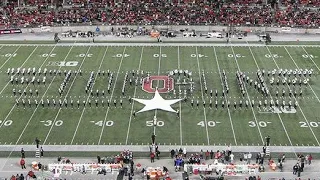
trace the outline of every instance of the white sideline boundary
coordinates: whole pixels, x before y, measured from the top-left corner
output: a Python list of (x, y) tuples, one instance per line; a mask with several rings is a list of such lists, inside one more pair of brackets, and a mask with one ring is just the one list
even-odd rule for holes
[(275, 45), (277, 44), (272, 45), (258, 44), (259, 43), (248, 44), (244, 42), (242, 43), (233, 44), (221, 43), (209, 43), (211, 42), (205, 43), (193, 43), (195, 42), (185, 43), (176, 42), (170, 43), (159, 43), (139, 42), (132, 42), (134, 43), (126, 42), (111, 43), (105, 42), (107, 43), (68, 43), (48, 44), (40, 44), (42, 43), (34, 44), (0, 44), (0, 46), (75, 46), (73, 47), (82, 46), (93, 46), (91, 47), (98, 46), (111, 46), (120, 47), (127, 46), (125, 47), (140, 46), (150, 47), (161, 46), (177, 46), (184, 47), (182, 46), (191, 47), (195, 46), (200, 47), (231, 47), (229, 46), (238, 47), (242, 47), (246, 46), (255, 47), (262, 47), (266, 46), (271, 47), (320, 47), (320, 45), (310, 45), (306, 44), (296, 45)]
[[(46, 145), (45, 148), (46, 152), (105, 152), (120, 152), (125, 149), (129, 149), (134, 152), (149, 152), (149, 145), (84, 145)], [(320, 146), (269, 146), (271, 152), (275, 153), (279, 152), (280, 153), (288, 152), (287, 153), (293, 152), (292, 153), (296, 152), (305, 153), (320, 153)], [(227, 146), (213, 146), (203, 145), (197, 146), (165, 145), (161, 145), (161, 149), (166, 150), (174, 149), (178, 148), (186, 148), (188, 152), (198, 152), (202, 149), (211, 149), (214, 151), (226, 149)], [(22, 147), (26, 151), (35, 151), (36, 147), (35, 145), (5, 145), (0, 147), (0, 151), (20, 152)], [(261, 146), (232, 146), (232, 152), (261, 152), (262, 150)]]

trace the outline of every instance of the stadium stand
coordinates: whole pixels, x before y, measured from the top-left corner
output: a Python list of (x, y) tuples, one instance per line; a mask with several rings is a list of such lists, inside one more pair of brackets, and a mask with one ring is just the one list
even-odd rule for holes
[(27, 0), (25, 1), (11, 0), (1, 5), (3, 10), (0, 14), (0, 27), (5, 28), (49, 26), (55, 25), (57, 26), (66, 25), (96, 25), (100, 24), (117, 25), (210, 25), (257, 26), (281, 26), (316, 28), (319, 23), (320, 15), (319, 10), (320, 4), (320, 0), (283, 0), (278, 5), (274, 6), (273, 1), (266, 5), (266, 1), (258, 0), (229, 0), (225, 1), (219, 0), (214, 1), (200, 0), (174, 0), (166, 2), (158, 0), (154, 1), (148, 0), (141, 1), (135, 0), (124, 0), (117, 3), (109, 0), (64, 0), (53, 1), (51, 0)]
[(308, 8), (297, 8), (297, 9), (290, 6), (284, 10), (280, 10), (276, 11), (275, 15), (275, 19), (277, 19), (277, 23), (281, 26), (286, 26), (305, 27), (316, 28), (318, 27), (320, 22), (320, 18), (319, 9), (317, 10), (312, 9)]
[(286, 6), (291, 5), (303, 6), (312, 7), (319, 8), (320, 4), (320, 0), (282, 0), (281, 3)]

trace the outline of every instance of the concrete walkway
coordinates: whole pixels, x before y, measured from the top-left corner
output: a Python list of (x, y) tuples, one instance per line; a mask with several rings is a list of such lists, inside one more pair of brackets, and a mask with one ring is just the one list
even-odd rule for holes
[[(0, 36), (0, 40), (7, 41), (53, 41), (54, 33), (46, 32), (40, 33), (29, 33), (2, 35)], [(305, 34), (283, 33), (271, 33), (272, 41), (297, 41), (301, 42), (306, 41), (320, 41), (320, 36), (316, 34)], [(174, 38), (168, 38), (162, 37), (161, 40), (166, 43), (172, 43), (181, 41), (185, 42), (196, 43), (200, 41), (209, 43), (214, 42), (226, 42), (226, 38), (215, 38), (197, 37), (182, 37), (182, 34), (180, 34)], [(135, 36), (131, 38), (120, 37), (109, 35), (104, 36), (100, 35), (101, 36), (95, 37), (95, 42), (104, 41), (132, 42), (137, 41), (150, 42), (157, 42), (157, 38), (152, 38), (149, 36)], [(236, 37), (231, 38), (230, 41), (231, 43), (238, 42), (250, 41), (259, 42), (259, 37), (255, 34), (250, 32), (247, 36), (240, 39)], [(59, 32), (59, 36), (62, 41), (70, 41), (85, 42), (92, 41), (92, 38), (72, 37), (64, 37)]]

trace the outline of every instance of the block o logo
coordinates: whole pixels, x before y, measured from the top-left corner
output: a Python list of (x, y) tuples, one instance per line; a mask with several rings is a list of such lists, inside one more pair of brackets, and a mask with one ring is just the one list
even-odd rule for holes
[[(150, 93), (154, 93), (156, 90), (156, 86), (153, 87), (153, 84), (158, 84), (164, 86), (162, 87), (158, 87), (158, 92), (161, 93), (167, 93), (174, 89), (174, 79), (168, 76), (149, 76), (144, 78), (143, 81), (142, 89), (147, 92)], [(155, 81), (163, 81), (163, 83), (157, 82)]]

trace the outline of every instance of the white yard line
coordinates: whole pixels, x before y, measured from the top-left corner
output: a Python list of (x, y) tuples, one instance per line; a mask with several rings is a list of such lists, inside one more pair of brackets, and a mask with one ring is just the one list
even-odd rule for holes
[[(295, 61), (285, 46), (284, 48), (289, 56), (290, 56), (291, 59), (297, 68), (300, 69), (298, 65), (297, 65)], [(319, 103), (320, 101), (320, 99), (319, 98), (309, 83), (307, 83), (313, 93), (318, 101)]]
[[(298, 106), (304, 118), (308, 125), (310, 130), (319, 146), (320, 146), (320, 144), (315, 134), (314, 133), (314, 132), (309, 123), (309, 122), (301, 108), (298, 101), (297, 101), (296, 97), (293, 96), (293, 97), (298, 104)], [(267, 45), (266, 47), (274, 62), (278, 69), (280, 69), (277, 63), (272, 55), (271, 51), (270, 50)], [(289, 85), (286, 83), (286, 84), (290, 90), (290, 88)]]
[[(235, 133), (233, 123), (231, 116), (230, 110), (228, 106), (227, 107), (229, 118), (229, 122), (230, 120), (231, 127), (233, 134), (235, 144), (237, 147), (237, 142)], [(215, 47), (213, 47), (214, 51), (214, 54), (216, 58), (215, 58), (217, 65), (220, 77), (222, 87), (224, 90), (223, 80), (221, 74), (221, 70), (219, 65), (218, 58)], [(228, 101), (227, 97), (227, 93), (226, 92), (224, 98), (226, 102)]]
[[(291, 146), (293, 146), (293, 144), (290, 137), (288, 133), (281, 117), (279, 113), (277, 113), (278, 117), (279, 117), (280, 123), (281, 123), (285, 133)], [(253, 58), (254, 61), (258, 69), (259, 71), (260, 69), (260, 68), (254, 55), (250, 46), (249, 49)], [(273, 102), (273, 98), (271, 94), (269, 92), (269, 96)], [(296, 153), (295, 154), (296, 156)]]
[[(21, 46), (17, 46), (19, 47), (12, 53), (11, 52), (11, 56), (7, 58), (7, 60), (1, 65), (0, 69), (2, 69), (5, 64), (13, 57), (13, 53), (14, 54), (19, 50)], [(0, 50), (1, 50), (3, 46), (1, 46)]]
[[(6, 121), (9, 116), (13, 110), (16, 106), (16, 104), (15, 102), (12, 108), (11, 108), (9, 112), (4, 119), (0, 125), (0, 129)], [(38, 46), (37, 46), (28, 57), (23, 64), (28, 61), (28, 60), (32, 55), (34, 53)], [(7, 84), (0, 93), (1, 94), (5, 88), (6, 88), (9, 83), (9, 81)], [(20, 100), (22, 96), (21, 96), (17, 99)], [(28, 86), (24, 89), (27, 89), (29, 85), (26, 85)], [(23, 66), (22, 64), (21, 67)]]
[[(161, 49), (161, 45), (159, 48), (159, 55), (158, 70), (157, 74), (159, 77), (160, 73), (161, 61), (162, 54)], [(156, 125), (154, 125), (153, 128), (153, 134), (156, 135), (155, 130), (156, 132)], [(155, 109), (155, 116), (153, 117), (157, 117), (157, 109)], [(159, 79), (157, 82), (157, 89), (159, 85)]]
[[(35, 108), (32, 114), (24, 128), (17, 141), (16, 140), (16, 145), (19, 142), (22, 136), (30, 123), (30, 122), (35, 114), (35, 113), (37, 110), (39, 106)], [(41, 98), (42, 100), (45, 96), (48, 90), (50, 89), (51, 85), (56, 77), (57, 76), (54, 76), (48, 86), (46, 90), (42, 96)], [(72, 46), (69, 50), (69, 51), (66, 56), (65, 55), (64, 61), (66, 60), (73, 47)], [(62, 66), (60, 66), (58, 70), (61, 69)]]
[[(128, 145), (128, 142), (130, 130), (132, 118), (134, 103), (136, 101), (132, 101), (132, 104), (130, 114), (128, 127), (127, 131), (126, 140), (125, 144)], [(138, 71), (140, 71), (141, 65), (143, 54), (144, 46), (142, 46), (140, 58), (139, 62)], [(136, 85), (134, 91), (133, 98), (135, 98), (136, 93), (138, 85)]]
[[(260, 127), (258, 125), (258, 121), (255, 114), (254, 110), (251, 104), (251, 100), (248, 94), (248, 92), (245, 84), (244, 87), (246, 92), (244, 93), (246, 94), (249, 101), (249, 103), (251, 107), (252, 112), (254, 117), (254, 119), (257, 125), (258, 131), (260, 135), (262, 143), (264, 144), (264, 139), (261, 132)], [(235, 60), (237, 66), (239, 71), (241, 72), (240, 65), (239, 67), (238, 61), (236, 55), (232, 46), (230, 46)]]
[[(121, 58), (117, 72), (116, 78), (115, 79), (114, 84), (111, 95), (109, 101), (110, 99), (110, 104), (113, 96), (117, 81), (121, 67), (123, 60), (126, 49), (126, 47), (124, 47), (124, 50), (123, 50)], [(109, 106), (108, 106), (105, 116), (102, 127), (98, 143), (98, 145), (100, 145), (102, 137), (104, 131), (107, 118), (110, 108)]]
[[(19, 136), (15, 144), (16, 147), (17, 145), (24, 133), (30, 123), (30, 122), (36, 111), (38, 107), (36, 107), (36, 108), (33, 112), (27, 123)], [(42, 99), (45, 95), (49, 88), (55, 78), (56, 77), (54, 77), (48, 86), (47, 90), (45, 92), (41, 98)], [(10, 150), (10, 152), (7, 159), (2, 168), (3, 169), (12, 153), (13, 153), (14, 149), (14, 147), (11, 152)], [(57, 46), (55, 46), (51, 49), (50, 54), (51, 54), (55, 48)], [(44, 62), (41, 66), (43, 66), (45, 62), (46, 62), (49, 57), (48, 55)], [(16, 103), (13, 105), (16, 106)], [(70, 51), (72, 49), (71, 47)], [(59, 70), (61, 68), (60, 66)], [(20, 97), (19, 100), (21, 97), (20, 95)], [(5, 123), (5, 120), (4, 121)]]
[[(80, 124), (82, 120), (82, 118), (86, 108), (86, 105), (83, 109), (77, 125), (73, 136), (70, 144), (72, 145), (77, 132)], [(102, 58), (99, 66), (98, 71), (100, 70), (103, 62), (107, 53), (108, 49), (108, 47), (107, 47)], [(95, 82), (97, 78), (97, 74), (95, 74), (95, 77), (93, 81), (93, 84), (90, 90), (92, 90), (95, 84)], [(87, 104), (88, 101), (91, 95), (91, 93), (88, 94), (90, 95), (88, 95), (85, 103)]]
[(301, 47), (305, 52), (308, 56), (310, 60), (311, 60), (318, 70), (320, 73), (320, 69), (313, 59), (313, 56), (312, 58), (308, 52), (307, 52), (303, 46), (301, 46)]
[[(179, 101), (179, 121), (180, 127), (179, 125), (180, 131), (180, 144), (181, 146), (183, 142), (182, 125), (182, 119), (181, 114), (182, 116), (181, 109), (182, 109), (181, 106), (181, 101)], [(179, 71), (181, 67), (180, 66), (180, 48), (178, 45), (178, 69)], [(179, 93), (181, 89), (180, 85), (179, 84)], [(179, 98), (181, 98), (180, 96)]]
[[(198, 49), (196, 45), (196, 56), (198, 68), (198, 71), (200, 83), (201, 94), (202, 98), (202, 102), (204, 102), (205, 101), (203, 93), (203, 86), (201, 74), (199, 59)], [(210, 141), (209, 137), (208, 126), (207, 122), (206, 111), (205, 107), (203, 107), (204, 117), (206, 131), (207, 139), (207, 144), (210, 145)]]
[[(62, 107), (60, 107), (53, 121), (48, 133), (47, 134), (45, 140), (44, 138), (43, 144), (45, 144), (51, 132), (58, 117), (61, 111)], [(77, 73), (74, 78), (66, 94), (65, 95), (64, 100), (63, 98), (62, 102), (66, 102), (65, 101), (67, 98), (69, 93), (72, 88), (73, 85), (79, 73), (78, 73)], [(87, 59), (87, 54), (88, 54), (91, 48), (91, 47), (90, 45), (86, 53), (85, 52), (85, 56), (82, 61), (77, 71), (78, 72), (80, 71), (78, 70), (80, 70), (82, 66), (85, 61), (86, 57)]]
[[(36, 47), (27, 58), (20, 67), (21, 69), (25, 63), (29, 60), (32, 55), (38, 47), (37, 45)], [(4, 93), (3, 92), (10, 83), (9, 81), (8, 81), (4, 88), (0, 91), (0, 94)], [(6, 62), (11, 59), (12, 56), (10, 56), (6, 61)], [(17, 53), (15, 52), (21, 47), (20, 45), (18, 49), (15, 49), (17, 50), (13, 53)], [(13, 77), (18, 73), (15, 72), (13, 76)], [(0, 70), (2, 68), (1, 66)]]

